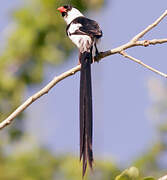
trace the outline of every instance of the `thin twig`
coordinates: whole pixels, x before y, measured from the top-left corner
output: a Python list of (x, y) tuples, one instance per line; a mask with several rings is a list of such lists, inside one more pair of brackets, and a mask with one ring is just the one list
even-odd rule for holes
[[(149, 26), (143, 31), (133, 38), (132, 40), (125, 44), (116, 48), (103, 52), (102, 52), (97, 56), (94, 58), (96, 62), (106, 57), (111, 55), (120, 53), (122, 55), (128, 58), (145, 67), (152, 71), (157, 73), (164, 77), (167, 77), (167, 75), (145, 64), (139, 60), (136, 59), (126, 54), (125, 54), (124, 50), (125, 50), (132, 47), (139, 46), (145, 46), (158, 44), (167, 43), (167, 39), (156, 39), (152, 40), (136, 41), (140, 38), (154, 27), (166, 16), (167, 16), (167, 9), (153, 24)], [(42, 96), (49, 92), (50, 89), (54, 87), (57, 83), (66, 78), (74, 74), (79, 71), (80, 71), (81, 66), (79, 65), (75, 67), (61, 74), (62, 75), (57, 76), (48, 84), (42, 89), (40, 91), (33, 95), (29, 98), (11, 114), (3, 121), (0, 124), (0, 129), (2, 129), (8, 125), (22, 112), (28, 107), (35, 101)]]
[(130, 41), (135, 42), (141, 38), (149, 31), (159, 24), (166, 15), (167, 17), (167, 10), (165, 10), (165, 11), (155, 22), (148, 26), (148, 27), (138, 34), (133, 38), (132, 39), (132, 40)]
[(142, 62), (142, 61), (135, 58), (127, 54), (127, 53), (123, 51), (119, 53), (124, 56), (124, 57), (129, 59), (137, 63), (150, 70), (166, 78), (167, 78), (167, 74), (164, 73), (157, 70), (158, 69), (153, 68), (150, 66)]

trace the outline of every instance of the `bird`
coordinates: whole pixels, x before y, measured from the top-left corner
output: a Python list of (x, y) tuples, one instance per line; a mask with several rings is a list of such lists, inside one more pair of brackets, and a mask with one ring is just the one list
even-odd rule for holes
[(79, 64), (81, 64), (80, 83), (80, 111), (79, 109), (80, 115), (80, 161), (82, 161), (82, 174), (84, 177), (87, 167), (87, 162), (92, 171), (93, 167), (93, 155), (92, 144), (93, 126), (93, 122), (92, 93), (91, 70), (91, 64), (94, 62), (93, 57), (99, 54), (97, 47), (98, 42), (101, 38), (103, 34), (97, 22), (84, 16), (78, 9), (73, 7), (70, 5), (64, 5), (57, 9), (61, 14), (65, 21), (67, 25), (66, 30), (66, 34), (77, 47), (79, 50)]

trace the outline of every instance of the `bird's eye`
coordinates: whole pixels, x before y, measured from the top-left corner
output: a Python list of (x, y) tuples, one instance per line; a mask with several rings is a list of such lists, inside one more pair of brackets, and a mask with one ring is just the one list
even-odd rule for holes
[(63, 17), (66, 16), (67, 13), (66, 12), (62, 12), (62, 15)]

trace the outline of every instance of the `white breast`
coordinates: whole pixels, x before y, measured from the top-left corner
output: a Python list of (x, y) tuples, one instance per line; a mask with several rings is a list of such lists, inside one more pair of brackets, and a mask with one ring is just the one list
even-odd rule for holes
[(92, 41), (90, 37), (86, 35), (71, 35), (70, 38), (75, 45), (77, 46), (81, 53), (82, 52), (89, 51), (92, 45)]
[(73, 33), (81, 27), (82, 25), (77, 23), (77, 24), (72, 23), (69, 28), (68, 30), (69, 34), (72, 34)]
[(69, 37), (72, 41), (78, 48), (81, 51), (79, 52), (89, 51), (91, 46), (92, 46), (93, 43), (91, 38), (87, 35), (85, 35), (71, 34), (73, 33), (77, 30), (83, 25), (79, 24), (74, 24), (72, 23), (69, 28), (68, 31), (68, 35)]

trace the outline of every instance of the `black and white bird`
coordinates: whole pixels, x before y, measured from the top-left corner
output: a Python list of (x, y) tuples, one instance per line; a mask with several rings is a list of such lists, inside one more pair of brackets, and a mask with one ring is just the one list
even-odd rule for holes
[(67, 26), (66, 31), (67, 35), (78, 48), (79, 50), (79, 63), (81, 64), (80, 87), (80, 158), (83, 162), (83, 177), (86, 171), (87, 163), (89, 161), (89, 165), (92, 170), (93, 159), (92, 142), (92, 128), (93, 124), (92, 101), (92, 95), (91, 72), (91, 64), (93, 61), (93, 52), (95, 52), (97, 56), (98, 50), (96, 45), (98, 41), (102, 36), (102, 32), (97, 22), (93, 20), (87, 18), (77, 9), (69, 5), (68, 5), (63, 6), (58, 8), (67, 24)]

